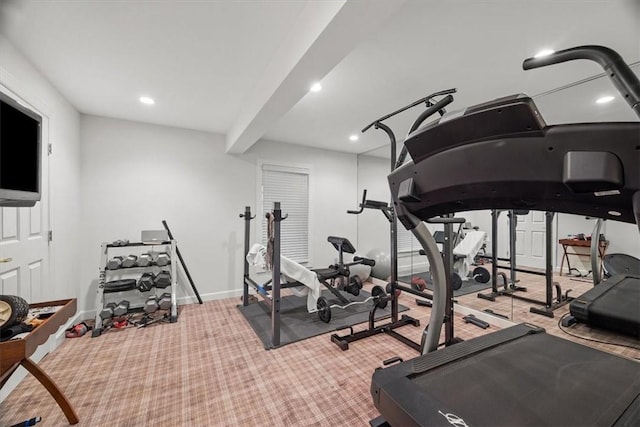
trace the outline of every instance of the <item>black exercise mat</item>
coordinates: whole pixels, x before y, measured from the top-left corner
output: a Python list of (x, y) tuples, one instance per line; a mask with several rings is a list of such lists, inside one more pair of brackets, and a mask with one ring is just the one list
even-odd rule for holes
[[(308, 313), (306, 305), (307, 297), (299, 297), (292, 295), (288, 295), (281, 298), (281, 309), (280, 346), (288, 344), (336, 330), (338, 327), (351, 326), (368, 321), (370, 310), (372, 306), (372, 302), (364, 304), (356, 304), (345, 309), (333, 308), (331, 312), (331, 320), (328, 324), (320, 320), (317, 313)], [(271, 341), (271, 323), (270, 308), (267, 303), (261, 299), (257, 302), (246, 306), (239, 305), (238, 307), (241, 313), (249, 323), (263, 343), (266, 349), (272, 348)], [(371, 295), (363, 289), (357, 297), (347, 293), (341, 293), (350, 301), (363, 301)], [(376, 314), (376, 320), (391, 316), (390, 304), (384, 309), (377, 309)], [(329, 291), (325, 289), (321, 295), (328, 299), (329, 304), (337, 304), (344, 305)], [(409, 308), (399, 304), (399, 311), (405, 311)]]
[[(491, 288), (491, 281), (484, 283), (480, 283), (471, 278), (467, 280), (463, 280), (461, 288), (453, 291), (453, 296), (456, 297), (480, 291)], [(422, 273), (416, 273), (412, 275), (402, 276), (397, 279), (400, 281), (410, 285), (412, 277), (419, 277), (425, 280), (427, 284), (427, 289), (433, 290), (430, 273), (426, 272)]]

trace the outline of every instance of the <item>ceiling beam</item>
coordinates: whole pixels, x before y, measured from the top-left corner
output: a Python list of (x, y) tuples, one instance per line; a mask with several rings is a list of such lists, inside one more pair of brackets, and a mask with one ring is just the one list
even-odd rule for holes
[(349, 0), (347, 1), (309, 1), (289, 33), (287, 38), (274, 54), (262, 77), (251, 91), (232, 126), (227, 133), (226, 146), (226, 153), (244, 153), (307, 93), (312, 83), (321, 80), (329, 72), (352, 50), (364, 39), (384, 23), (401, 7), (405, 0)]

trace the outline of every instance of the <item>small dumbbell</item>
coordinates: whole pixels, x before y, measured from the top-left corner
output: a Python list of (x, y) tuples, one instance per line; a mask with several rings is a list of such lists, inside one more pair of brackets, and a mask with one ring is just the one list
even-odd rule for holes
[(137, 265), (140, 267), (147, 267), (151, 265), (152, 265), (153, 259), (150, 253), (143, 253), (138, 257), (137, 261)]
[(163, 289), (171, 285), (171, 273), (168, 271), (162, 271), (156, 275), (154, 281), (155, 287)]
[(158, 302), (159, 306), (160, 309), (165, 310), (170, 309), (172, 304), (171, 303), (171, 294), (169, 293), (163, 293), (160, 298)]
[(106, 320), (111, 318), (113, 316), (116, 305), (114, 302), (110, 302), (103, 307), (99, 314), (99, 315), (102, 320)]
[(149, 313), (147, 314), (153, 313), (158, 310), (159, 306), (159, 303), (157, 298), (155, 295), (151, 295), (145, 302), (144, 309), (145, 313)]
[(154, 276), (151, 272), (147, 272), (142, 274), (142, 275), (139, 279), (137, 285), (139, 291), (142, 292), (146, 292), (151, 290), (154, 285), (155, 287), (154, 280)]
[(138, 257), (135, 255), (129, 255), (123, 260), (122, 265), (122, 267), (127, 268), (135, 267), (139, 264), (137, 264)]
[(165, 266), (169, 264), (170, 260), (170, 259), (169, 255), (165, 252), (158, 254), (155, 260), (155, 264), (159, 266)]
[(113, 310), (113, 315), (116, 316), (122, 316), (126, 314), (129, 308), (130, 304), (128, 300), (121, 300)]
[(123, 263), (123, 257), (121, 256), (115, 256), (108, 261), (107, 264), (106, 268), (110, 270), (113, 270), (121, 268)]

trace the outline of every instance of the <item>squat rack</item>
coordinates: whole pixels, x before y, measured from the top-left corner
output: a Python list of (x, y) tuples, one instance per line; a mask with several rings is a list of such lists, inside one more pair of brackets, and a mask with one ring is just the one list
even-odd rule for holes
[[(554, 317), (554, 311), (573, 300), (569, 295), (570, 289), (563, 294), (560, 284), (553, 281), (552, 250), (553, 246), (552, 237), (552, 226), (555, 212), (545, 212), (545, 273), (516, 267), (516, 228), (518, 215), (525, 215), (530, 211), (524, 210), (508, 210), (509, 226), (509, 258), (498, 258), (497, 253), (497, 241), (498, 217), (502, 211), (493, 209), (491, 213), (492, 217), (492, 253), (490, 258), (492, 262), (492, 289), (490, 293), (478, 293), (476, 297), (494, 302), (496, 297), (505, 295), (520, 300), (543, 306), (543, 308), (535, 307), (530, 307), (530, 312), (552, 318)], [(522, 272), (530, 274), (545, 276), (545, 300), (542, 301), (514, 293), (519, 291), (526, 292), (527, 288), (516, 285), (516, 272)], [(504, 281), (503, 289), (498, 289), (497, 276), (502, 276)], [(498, 268), (510, 270), (509, 281), (504, 273), (498, 273)], [(509, 266), (499, 265), (497, 261), (509, 261)], [(553, 292), (555, 288), (556, 293), (555, 298)]]
[(270, 307), (271, 315), (271, 348), (275, 348), (280, 346), (280, 336), (281, 318), (280, 314), (281, 294), (281, 289), (293, 286), (286, 283), (281, 283), (280, 268), (280, 249), (281, 222), (286, 219), (288, 215), (282, 216), (280, 202), (274, 202), (274, 207), (272, 212), (274, 229), (272, 271), (271, 278), (263, 285), (258, 284), (250, 277), (249, 266), (246, 256), (250, 249), (250, 222), (256, 217), (251, 215), (251, 208), (247, 205), (244, 212), (239, 215), (240, 218), (244, 218), (245, 223), (244, 242), (244, 251), (243, 255), (244, 263), (243, 286), (243, 296), (242, 300), (243, 306), (249, 306), (249, 286), (256, 290), (257, 294), (261, 296)]
[[(423, 331), (422, 343), (417, 343), (393, 330), (409, 324), (419, 326), (419, 320), (404, 314), (399, 318), (398, 298), (395, 291), (403, 291), (423, 298), (432, 299), (431, 295), (404, 285), (400, 285), (397, 281), (398, 268), (397, 233), (397, 216), (393, 207), (393, 201), (389, 204), (379, 201), (367, 200), (366, 193), (364, 189), (362, 200), (357, 211), (346, 211), (352, 214), (361, 214), (365, 208), (380, 210), (390, 222), (390, 282), (388, 286), (389, 295), (380, 298), (379, 302), (372, 307), (369, 318), (369, 324), (367, 329), (355, 332), (351, 327), (349, 335), (332, 334), (331, 340), (343, 350), (348, 350), (349, 343), (384, 332), (421, 353), (428, 350), (425, 345), (428, 327)], [(456, 89), (449, 89), (431, 94), (380, 118), (366, 126), (362, 131), (363, 133), (372, 127), (383, 130), (388, 136), (390, 140), (391, 160), (391, 172), (401, 166), (404, 162), (408, 153), (406, 146), (402, 148), (400, 155), (396, 157), (396, 137), (391, 128), (381, 122), (387, 119), (415, 106), (425, 103), (427, 109), (420, 114), (411, 127), (408, 134), (414, 132), (429, 117), (438, 112), (442, 117), (446, 112), (445, 107), (451, 103)], [(447, 303), (445, 309), (445, 345), (449, 345), (459, 341), (453, 336), (453, 304), (451, 282), (453, 224), (465, 222), (464, 218), (454, 218), (450, 216), (430, 219), (426, 222), (444, 224), (445, 232), (445, 243), (444, 247), (447, 290)], [(374, 325), (375, 312), (377, 308), (386, 306), (386, 302), (391, 302), (391, 317), (389, 322), (378, 326)], [(436, 102), (435, 97), (445, 96)]]

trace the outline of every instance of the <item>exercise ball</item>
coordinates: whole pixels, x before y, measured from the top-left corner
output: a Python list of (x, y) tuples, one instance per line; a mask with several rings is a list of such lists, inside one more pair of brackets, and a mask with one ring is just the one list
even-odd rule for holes
[[(357, 264), (349, 267), (350, 273), (350, 277), (357, 275), (363, 282), (367, 280), (370, 276), (372, 267), (367, 265), (361, 264)], [(352, 258), (351, 262), (353, 262), (353, 258), (357, 256), (361, 257), (365, 257), (363, 254), (355, 253)]]
[(375, 278), (382, 280), (386, 280), (390, 275), (390, 255), (379, 249), (375, 248), (368, 252), (366, 257), (375, 260), (375, 266), (372, 267), (370, 275)]

